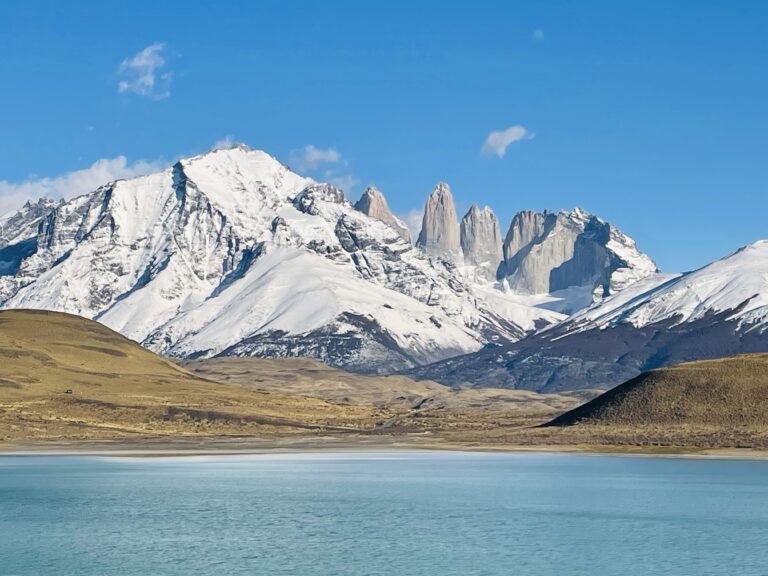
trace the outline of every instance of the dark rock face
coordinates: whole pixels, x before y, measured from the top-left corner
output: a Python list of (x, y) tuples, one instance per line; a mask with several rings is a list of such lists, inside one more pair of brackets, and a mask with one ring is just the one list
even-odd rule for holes
[(500, 387), (549, 392), (595, 388), (611, 388), (648, 370), (672, 365), (682, 362), (715, 358), (743, 353), (768, 352), (768, 334), (727, 320), (735, 311), (730, 310), (687, 323), (675, 325), (673, 320), (637, 328), (629, 324), (620, 324), (603, 330), (595, 329), (567, 334), (558, 329), (530, 336), (516, 343), (493, 347), (411, 370), (405, 373), (418, 378), (431, 379), (451, 386)]
[[(339, 321), (358, 329), (345, 332), (338, 330), (336, 326), (330, 326), (302, 335), (293, 335), (278, 331), (262, 334), (248, 338), (221, 352), (216, 356), (265, 357), (312, 357), (332, 366), (339, 367), (349, 371), (370, 374), (388, 374), (415, 366), (423, 360), (412, 356), (392, 339), (373, 318), (352, 314), (344, 314), (339, 317)], [(457, 351), (444, 351), (438, 353), (449, 355)]]

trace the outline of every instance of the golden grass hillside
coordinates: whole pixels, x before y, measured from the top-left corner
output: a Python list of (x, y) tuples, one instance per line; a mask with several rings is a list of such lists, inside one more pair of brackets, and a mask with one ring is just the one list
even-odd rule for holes
[(685, 363), (669, 368), (647, 372), (556, 418), (549, 425), (560, 426), (591, 422), (615, 425), (639, 426), (658, 425), (683, 425), (732, 428), (768, 428), (768, 354), (751, 354), (713, 360)]
[(684, 363), (673, 367), (647, 372), (556, 418), (538, 432), (539, 439), (550, 436), (558, 443), (564, 438), (587, 443), (653, 445), (683, 445), (687, 446), (768, 448), (768, 354), (748, 354), (712, 360)]
[(76, 439), (163, 435), (251, 435), (288, 434), (322, 430), (369, 429), (388, 415), (363, 406), (341, 406), (319, 399), (254, 390), (232, 385), (219, 384), (195, 375), (96, 322), (63, 313), (27, 310), (0, 311), (0, 440), (70, 438)]

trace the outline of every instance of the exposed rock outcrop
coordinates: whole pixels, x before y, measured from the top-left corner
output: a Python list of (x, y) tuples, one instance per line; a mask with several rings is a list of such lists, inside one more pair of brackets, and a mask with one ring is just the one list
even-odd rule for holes
[(461, 222), (460, 231), (461, 246), (466, 263), (476, 267), (476, 276), (480, 279), (491, 281), (496, 279), (497, 271), (502, 260), (502, 242), (497, 217), (488, 206), (481, 210), (474, 203)]
[(409, 231), (405, 224), (396, 217), (390, 210), (384, 196), (378, 189), (373, 186), (369, 186), (364, 192), (360, 199), (355, 205), (355, 209), (371, 217), (386, 223), (396, 230), (401, 237), (407, 242), (411, 243), (411, 236)]
[(429, 197), (426, 204), (422, 224), (422, 228), (416, 245), (423, 248), (428, 254), (453, 259), (460, 254), (460, 235), (454, 202), (449, 186), (444, 183), (439, 183)]
[(656, 265), (649, 257), (637, 250), (634, 241), (606, 222), (577, 208), (571, 212), (551, 213), (520, 212), (514, 218), (504, 244), (504, 261), (503, 272), (512, 290), (530, 294), (549, 293), (574, 287), (581, 287), (593, 292), (597, 298), (602, 298), (637, 280), (657, 271)]
[(312, 184), (306, 188), (294, 198), (293, 203), (298, 210), (307, 214), (315, 216), (319, 214), (319, 210), (317, 206), (318, 201), (330, 202), (339, 204), (343, 203), (345, 199), (343, 191), (330, 184)]
[(503, 244), (503, 254), (505, 263), (508, 263), (521, 253), (522, 249), (529, 245), (544, 234), (545, 224), (548, 218), (553, 224), (555, 215), (547, 211), (541, 213), (527, 210), (516, 213), (513, 218)]

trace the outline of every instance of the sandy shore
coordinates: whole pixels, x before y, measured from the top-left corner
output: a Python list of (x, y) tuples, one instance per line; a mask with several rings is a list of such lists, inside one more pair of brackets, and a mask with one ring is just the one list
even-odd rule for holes
[(432, 450), (437, 451), (521, 453), (551, 453), (651, 457), (768, 460), (768, 451), (751, 449), (639, 446), (569, 445), (516, 445), (449, 442), (428, 435), (388, 436), (362, 436), (324, 436), (281, 438), (233, 437), (206, 437), (202, 438), (170, 437), (118, 440), (21, 442), (0, 444), (0, 456), (40, 456), (165, 457), (316, 453), (418, 451)]

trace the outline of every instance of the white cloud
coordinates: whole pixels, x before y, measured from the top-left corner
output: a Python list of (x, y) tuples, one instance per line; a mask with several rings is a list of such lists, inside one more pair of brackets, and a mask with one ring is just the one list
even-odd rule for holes
[(544, 38), (544, 30), (542, 29), (536, 29), (533, 33), (533, 39), (536, 41), (542, 41)]
[(57, 177), (45, 178), (34, 178), (15, 183), (0, 180), (0, 214), (4, 214), (12, 210), (18, 209), (28, 200), (36, 200), (43, 196), (56, 199), (63, 198), (67, 199), (90, 192), (102, 185), (118, 179), (126, 179), (147, 174), (163, 169), (166, 164), (161, 161), (151, 161), (139, 160), (130, 164), (125, 156), (118, 156), (113, 158), (99, 159), (87, 168), (66, 173)]
[(325, 172), (324, 178), (327, 182), (341, 189), (349, 194), (359, 182), (359, 181), (354, 175), (350, 174), (339, 175), (331, 172)]
[(233, 136), (227, 135), (215, 142), (210, 150), (224, 150), (233, 148), (235, 146), (236, 142)]
[(290, 161), (300, 170), (312, 170), (324, 164), (336, 164), (342, 162), (342, 156), (336, 149), (332, 148), (323, 149), (310, 145), (292, 151), (290, 155)]
[(292, 150), (289, 156), (289, 163), (300, 172), (307, 172), (315, 178), (331, 184), (343, 190), (349, 195), (360, 181), (352, 173), (339, 173), (349, 164), (335, 148), (319, 148), (311, 144), (304, 147)]
[(410, 231), (412, 241), (415, 243), (420, 233), (423, 219), (423, 209), (414, 208), (406, 213), (402, 213), (396, 214), (396, 217), (402, 221)]
[(481, 150), (482, 154), (487, 155), (495, 155), (499, 158), (503, 158), (506, 152), (508, 146), (515, 142), (534, 138), (534, 134), (530, 133), (526, 128), (520, 125), (514, 125), (504, 130), (491, 132), (486, 139)]
[(118, 92), (123, 93), (133, 93), (159, 100), (170, 96), (170, 85), (173, 73), (161, 71), (166, 62), (163, 53), (165, 44), (157, 42), (148, 46), (132, 57), (126, 59), (120, 64), (118, 72), (123, 79), (118, 82)]

